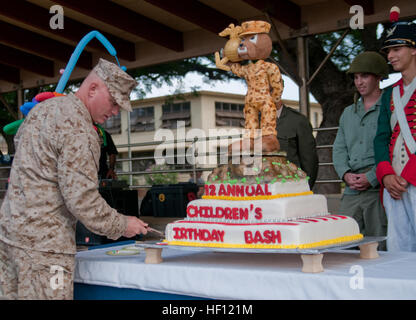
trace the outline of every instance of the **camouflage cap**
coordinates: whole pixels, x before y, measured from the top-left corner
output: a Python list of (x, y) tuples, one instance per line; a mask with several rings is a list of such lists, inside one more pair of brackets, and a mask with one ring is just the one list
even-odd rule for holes
[(260, 21), (248, 21), (241, 23), (242, 32), (238, 35), (241, 36), (260, 33), (268, 33), (270, 30), (271, 26), (268, 22), (258, 20)]
[(132, 90), (136, 85), (137, 87), (137, 82), (129, 75), (125, 72), (117, 65), (106, 60), (100, 58), (98, 63), (93, 70), (98, 76), (106, 85), (108, 89), (110, 94), (115, 100), (120, 107), (130, 112), (132, 111), (129, 97)]

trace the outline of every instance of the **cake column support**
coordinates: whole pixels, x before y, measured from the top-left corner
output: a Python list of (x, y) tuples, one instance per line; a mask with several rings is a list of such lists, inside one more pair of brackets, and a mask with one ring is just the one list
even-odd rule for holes
[(158, 264), (162, 262), (163, 260), (161, 256), (162, 250), (162, 248), (145, 248), (146, 257), (145, 258), (145, 263), (148, 264)]
[(302, 272), (309, 273), (316, 273), (323, 272), (324, 270), (322, 264), (323, 254), (302, 254), (301, 257), (303, 263)]
[(379, 255), (377, 251), (378, 243), (379, 242), (370, 242), (372, 243), (367, 243), (359, 246), (360, 250), (360, 258), (365, 259), (374, 259), (379, 257)]

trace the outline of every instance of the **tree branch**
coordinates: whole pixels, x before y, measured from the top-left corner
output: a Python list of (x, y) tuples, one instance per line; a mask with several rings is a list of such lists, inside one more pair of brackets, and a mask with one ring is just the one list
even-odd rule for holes
[(2, 94), (0, 94), (0, 100), (12, 117), (16, 120), (18, 120), (18, 116), (16, 112), (13, 109), (7, 102)]

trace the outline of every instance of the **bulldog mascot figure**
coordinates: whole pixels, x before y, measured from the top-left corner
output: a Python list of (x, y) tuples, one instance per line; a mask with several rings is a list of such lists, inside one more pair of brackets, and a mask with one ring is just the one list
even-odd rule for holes
[[(230, 36), (230, 39), (225, 46), (223, 52), (226, 55), (221, 60), (218, 52), (215, 53), (216, 63), (217, 68), (232, 72), (236, 75), (246, 80), (248, 89), (245, 99), (244, 115), (245, 119), (245, 132), (243, 139), (250, 139), (250, 145), (251, 147), (261, 139), (263, 152), (270, 152), (279, 151), (280, 146), (277, 139), (276, 122), (277, 110), (282, 107), (281, 97), (283, 90), (283, 80), (279, 68), (273, 63), (263, 61), (270, 56), (272, 48), (272, 41), (269, 35), (268, 35), (271, 25), (264, 21), (247, 21), (236, 27), (232, 24), (218, 35), (223, 36)], [(241, 140), (236, 144), (230, 146), (229, 151), (238, 149), (242, 149)], [(244, 60), (251, 60), (248, 64), (243, 65), (238, 62)], [(261, 136), (259, 136), (256, 129), (261, 129)], [(261, 121), (259, 121), (259, 111), (261, 115)]]

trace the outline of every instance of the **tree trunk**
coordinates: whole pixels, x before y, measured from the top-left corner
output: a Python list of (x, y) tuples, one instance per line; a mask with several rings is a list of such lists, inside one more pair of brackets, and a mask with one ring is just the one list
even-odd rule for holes
[[(310, 86), (310, 91), (317, 100), (322, 105), (323, 119), (320, 128), (337, 127), (339, 124), (339, 119), (345, 107), (354, 102), (354, 91), (352, 78), (344, 72), (339, 70), (331, 61), (327, 62), (312, 82)], [(316, 70), (326, 54), (318, 40), (313, 36), (309, 42), (309, 63), (311, 70)], [(316, 138), (317, 145), (333, 145), (338, 130), (332, 130), (330, 131), (319, 131)], [(317, 193), (330, 194), (341, 192), (340, 183), (320, 183), (315, 185), (314, 190)], [(337, 180), (339, 178), (333, 167), (333, 166), (319, 166), (318, 176), (317, 180)], [(332, 148), (327, 148), (323, 149), (318, 149), (319, 163), (332, 163)]]
[[(320, 128), (333, 127), (337, 127), (339, 122), (339, 118), (345, 107), (349, 105), (353, 102), (354, 92), (352, 79), (344, 72), (339, 70), (337, 66), (329, 59), (323, 66), (320, 71), (311, 83), (309, 89), (313, 95), (322, 106), (323, 118)], [(311, 73), (315, 71), (327, 55), (320, 42), (316, 37), (308, 37), (309, 68)], [(286, 70), (290, 70), (288, 59), (292, 59), (292, 64), (296, 59), (296, 40), (291, 39), (285, 42), (290, 58), (282, 54), (279, 62)], [(320, 183), (314, 185), (314, 192), (327, 194), (334, 193), (340, 193), (340, 183)], [(332, 145), (335, 139), (337, 131), (322, 131), (318, 132), (316, 140), (318, 146), (323, 145)], [(320, 166), (317, 180), (334, 180), (339, 178), (332, 166)], [(318, 150), (319, 163), (328, 163), (332, 162), (332, 148)], [(295, 75), (291, 74), (290, 77), (295, 79)]]

